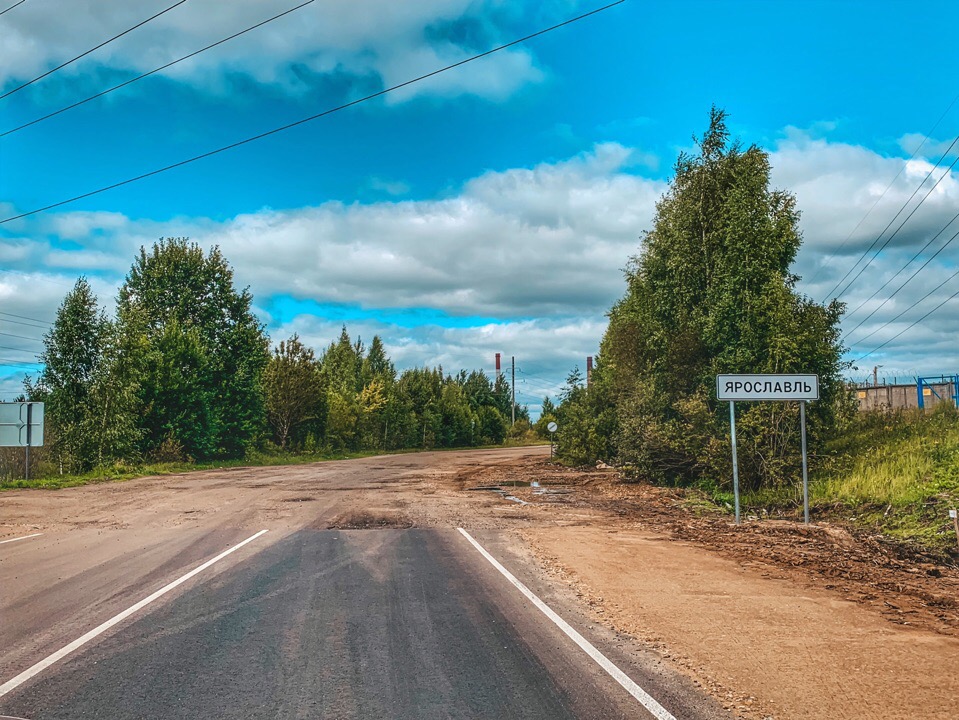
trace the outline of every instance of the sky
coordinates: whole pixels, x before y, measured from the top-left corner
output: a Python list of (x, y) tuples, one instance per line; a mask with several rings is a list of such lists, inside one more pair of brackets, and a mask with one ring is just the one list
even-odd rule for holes
[(536, 414), (544, 394), (555, 398), (569, 371), (597, 353), (610, 307), (626, 290), (622, 269), (639, 251), (679, 155), (705, 130), (711, 105), (726, 109), (734, 137), (769, 151), (773, 186), (796, 194), (804, 241), (794, 266), (799, 291), (818, 301), (838, 296), (848, 307), (843, 323), (851, 378), (895, 378), (958, 373), (959, 270), (959, 172), (953, 139), (959, 134), (959, 47), (934, 31), (959, 22), (959, 5), (932, 1), (917, 9), (899, 2), (646, 2), (632, 0), (464, 65), (210, 157), (40, 212), (35, 211), (331, 110), (599, 8), (603, 2), (318, 0), (156, 73), (23, 129), (16, 128), (176, 60), (302, 4), (304, 0), (188, 0), (34, 83), (19, 87), (175, 4), (175, 0), (27, 0), (6, 12), (0, 4), (0, 134), (0, 163), (0, 400), (16, 397), (64, 296), (83, 274), (109, 313), (137, 250), (164, 237), (188, 237), (204, 247), (220, 246), (274, 343), (295, 334), (320, 351), (346, 326), (353, 337), (380, 335), (398, 368), (440, 364), (447, 370), (482, 368), (492, 375), (495, 352), (516, 360), (517, 398)]

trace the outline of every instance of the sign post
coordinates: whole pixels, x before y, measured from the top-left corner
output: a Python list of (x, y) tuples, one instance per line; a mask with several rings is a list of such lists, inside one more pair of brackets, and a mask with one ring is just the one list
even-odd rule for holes
[(552, 460), (554, 453), (554, 434), (558, 428), (557, 422), (552, 421), (548, 423), (547, 428), (550, 433), (550, 457)]
[(950, 509), (949, 512), (950, 517), (953, 521), (957, 539), (957, 544), (959, 544), (959, 512), (957, 512), (957, 509)]
[(717, 376), (716, 380), (717, 400), (730, 402), (731, 439), (736, 523), (740, 524), (740, 511), (739, 480), (734, 406), (736, 401), (798, 401), (800, 405), (804, 514), (804, 522), (809, 525), (808, 465), (806, 435), (806, 401), (819, 400), (819, 388), (818, 375), (812, 374), (731, 374)]
[(740, 506), (739, 481), (736, 434), (735, 417), (735, 405), (734, 401), (729, 401), (730, 411), (731, 437), (734, 489), (735, 519), (736, 524), (740, 524)]
[(25, 447), (25, 479), (29, 479), (30, 446), (43, 446), (44, 410), (44, 404), (37, 402), (25, 402), (21, 403), (0, 403), (0, 447)]

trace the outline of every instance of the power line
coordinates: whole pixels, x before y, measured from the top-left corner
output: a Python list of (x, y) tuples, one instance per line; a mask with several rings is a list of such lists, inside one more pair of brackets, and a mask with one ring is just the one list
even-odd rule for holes
[(4, 322), (21, 325), (38, 329), (44, 330), (48, 329), (49, 325), (40, 325), (32, 322), (28, 322), (20, 320), (16, 320), (5, 318), (0, 318), (0, 322)]
[[(883, 230), (831, 291), (827, 295), (823, 302), (829, 298), (879, 242), (882, 237), (908, 205), (939, 165), (959, 141), (959, 134), (950, 145), (909, 198)], [(923, 203), (942, 181), (948, 175), (959, 160), (959, 154), (957, 157), (935, 183), (920, 200), (894, 232), (890, 235), (876, 252), (836, 297), (840, 297), (846, 293), (852, 285), (872, 263), (911, 218)]]
[(19, 1), (3, 10), (4, 11), (0, 11), (0, 16), (20, 5), (24, 3), (27, 0), (19, 0)]
[(556, 381), (546, 378), (542, 376), (532, 374), (525, 371), (517, 367), (517, 372), (527, 377), (535, 378), (552, 385), (562, 385), (564, 381)]
[[(956, 292), (917, 320), (891, 338), (887, 340), (869, 352), (856, 359), (854, 362), (858, 362), (881, 349), (893, 341), (897, 339), (906, 332), (923, 321), (947, 303), (959, 296), (959, 289)], [(959, 274), (958, 270), (956, 274)]]
[(196, 51), (100, 92), (43, 116), (1, 133), (0, 138), (26, 128), (108, 94), (193, 57), (276, 20), (314, 2), (316, 0), (308, 0), (300, 4), (259, 23), (204, 47)]
[(30, 349), (12, 347), (10, 346), (6, 346), (0, 345), (0, 349), (9, 350), (17, 352), (21, 352), (30, 354), (34, 354), (34, 351), (28, 350)]
[(912, 309), (923, 302), (957, 276), (959, 276), (959, 269), (917, 301), (906, 307), (897, 315), (857, 341), (860, 344), (877, 333), (881, 330), (895, 322)]
[[(844, 337), (847, 337), (853, 333), (866, 322), (887, 303), (891, 300), (913, 279), (959, 236), (959, 231), (958, 231), (950, 238), (918, 268), (892, 293), (885, 299), (865, 317), (852, 329), (844, 333)], [(922, 251), (919, 252), (888, 281), (882, 286), (885, 287), (918, 257)], [(857, 311), (864, 305), (867, 300), (857, 308)], [(868, 299), (872, 299), (877, 293), (875, 293)], [(947, 227), (952, 223), (952, 219), (946, 226)], [(928, 247), (929, 242), (923, 249)], [(942, 232), (941, 230), (936, 237)]]
[(188, 0), (177, 0), (179, 1), (143, 21), (69, 60), (21, 85), (16, 87), (0, 96), (1, 100), (31, 85), (93, 52), (148, 23), (184, 3)]
[(138, 181), (265, 138), (387, 94), (448, 71), (475, 61), (604, 11), (625, 2), (625, 0), (616, 1), (494, 48), (401, 83), (302, 119), (166, 166), (80, 195), (0, 220), (1, 224), (49, 210)]
[(34, 370), (38, 369), (35, 366), (43, 363), (28, 364), (0, 359), (0, 366), (29, 368), (28, 369)]
[(24, 336), (8, 333), (0, 332), (0, 335), (5, 336), (13, 337), (15, 338), (29, 340), (43, 344), (42, 339)]
[(0, 311), (0, 315), (5, 315), (10, 317), (19, 318), (25, 320), (29, 320), (49, 326), (54, 323), (48, 321), (29, 317), (11, 313), (2, 311)]
[[(875, 209), (902, 174), (908, 165), (917, 155), (955, 104), (959, 98), (958, 93), (938, 119), (934, 125), (924, 137), (922, 141), (906, 162), (901, 165), (899, 170), (874, 203), (832, 254), (834, 256), (843, 249), (856, 231)], [(822, 271), (823, 266), (821, 264), (812, 277), (807, 282), (810, 286)]]

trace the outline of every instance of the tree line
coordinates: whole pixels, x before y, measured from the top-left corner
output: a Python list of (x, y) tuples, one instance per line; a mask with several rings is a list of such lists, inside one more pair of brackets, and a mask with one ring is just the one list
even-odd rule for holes
[[(398, 373), (378, 336), (367, 345), (351, 338), (346, 329), (319, 354), (294, 335), (271, 350), (271, 340), (252, 310), (252, 294), (235, 287), (232, 269), (217, 247), (207, 253), (186, 238), (167, 238), (141, 250), (118, 293), (115, 317), (109, 318), (83, 276), (63, 300), (50, 331), (45, 335), (39, 376), (25, 380), (26, 398), (45, 402), (47, 442), (54, 464), (63, 473), (81, 473), (97, 467), (153, 461), (184, 461), (242, 457), (252, 449), (303, 452), (381, 450), (488, 445), (530, 432), (529, 415), (525, 406), (513, 406), (509, 384), (502, 376), (491, 379), (481, 371), (445, 373), (442, 367), (408, 369)], [(518, 422), (510, 427), (514, 409)]]

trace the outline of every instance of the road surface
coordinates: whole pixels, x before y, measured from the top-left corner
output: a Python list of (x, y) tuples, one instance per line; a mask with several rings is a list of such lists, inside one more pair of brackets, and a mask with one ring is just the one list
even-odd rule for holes
[(391, 456), (302, 466), (203, 472), (51, 492), (21, 491), (0, 494), (0, 524), (8, 518), (0, 543), (0, 715), (29, 719), (118, 718), (704, 718), (728, 717), (719, 706), (637, 642), (590, 622), (567, 587), (551, 583), (516, 541), (505, 512), (499, 522), (476, 510), (511, 502), (487, 494), (438, 492), (438, 480), (542, 450), (522, 449)]

